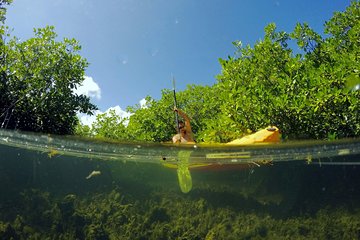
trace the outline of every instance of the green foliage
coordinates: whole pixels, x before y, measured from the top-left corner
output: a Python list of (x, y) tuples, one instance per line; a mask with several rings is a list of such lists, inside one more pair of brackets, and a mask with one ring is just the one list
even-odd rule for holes
[[(296, 139), (302, 138), (321, 139), (329, 139), (360, 136), (360, 91), (356, 90), (360, 83), (359, 71), (360, 41), (360, 23), (359, 2), (354, 0), (344, 12), (336, 13), (325, 25), (325, 33), (329, 35), (325, 38), (313, 30), (307, 23), (297, 24), (291, 33), (276, 30), (276, 25), (272, 23), (265, 27), (265, 34), (264, 39), (257, 42), (252, 46), (248, 45), (243, 47), (241, 41), (234, 41), (235, 55), (219, 61), (222, 69), (217, 78), (217, 83), (212, 86), (200, 86), (192, 85), (177, 93), (178, 107), (184, 110), (190, 117), (195, 138), (199, 142), (226, 142), (270, 125), (276, 125), (282, 132), (283, 138)], [(113, 138), (147, 141), (168, 141), (175, 132), (173, 111), (173, 92), (165, 88), (159, 101), (147, 97), (147, 107), (134, 106), (127, 109), (132, 113), (127, 127), (122, 128), (121, 137), (111, 136)], [(290, 41), (296, 42), (302, 54), (294, 54), (292, 49), (288, 47)], [(108, 125), (107, 121), (102, 120), (99, 124)]]
[[(173, 95), (173, 91), (168, 89), (164, 89), (160, 100), (156, 101), (150, 97), (146, 97), (146, 102), (145, 106), (136, 105), (128, 108), (127, 111), (131, 113), (130, 118), (121, 120), (115, 115), (101, 115), (97, 120), (92, 127), (92, 134), (98, 137), (104, 137), (121, 140), (143, 141), (168, 142), (176, 132), (176, 127), (173, 109), (174, 105)], [(186, 90), (177, 93), (177, 99), (178, 107), (182, 109), (188, 114), (191, 119), (193, 130), (196, 134), (198, 141), (202, 141), (211, 139), (207, 136), (213, 134), (211, 129), (205, 132), (201, 130), (207, 128), (208, 123), (215, 123), (208, 119), (215, 119), (219, 112), (219, 102), (213, 96), (217, 94), (217, 89), (207, 86), (203, 86), (189, 85)], [(79, 126), (79, 129), (84, 128)], [(82, 129), (78, 132), (83, 132)], [(219, 130), (212, 130), (217, 132)]]
[(145, 141), (156, 141), (154, 142), (168, 141), (172, 135), (175, 131), (173, 118), (172, 111), (172, 93), (168, 90), (164, 89), (163, 92), (163, 97), (160, 101), (156, 101), (150, 97), (146, 97), (146, 106), (142, 106), (138, 105), (132, 107), (128, 107), (128, 111), (132, 114), (129, 119), (129, 123), (127, 127), (127, 130), (130, 140)]
[[(222, 74), (218, 76), (218, 85), (228, 96), (222, 95), (223, 99), (222, 111), (231, 119), (243, 126), (243, 130), (247, 129), (256, 130), (270, 124), (277, 125), (285, 136), (291, 138), (309, 138), (324, 139), (333, 134), (339, 137), (347, 137), (360, 136), (360, 126), (359, 91), (351, 91), (353, 85), (358, 83), (359, 79), (359, 14), (353, 14), (359, 12), (359, 3), (354, 1), (344, 13), (336, 13), (332, 19), (325, 25), (327, 33), (333, 34), (329, 38), (323, 39), (306, 24), (298, 24), (290, 35), (283, 33), (275, 33), (275, 25), (271, 24), (265, 28), (265, 38), (255, 44), (253, 48), (249, 46), (242, 48), (240, 44), (236, 44), (238, 58), (231, 57), (227, 60), (220, 60), (222, 67)], [(305, 56), (298, 55), (294, 56), (285, 43), (289, 38), (297, 41), (299, 47), (305, 51)]]
[(81, 122), (79, 121), (75, 128), (75, 134), (81, 136), (89, 137), (93, 136), (93, 131), (91, 127), (90, 126), (81, 124)]
[(115, 110), (110, 110), (109, 113), (105, 113), (97, 115), (96, 120), (97, 121), (93, 123), (91, 130), (92, 128), (92, 134), (94, 134), (98, 137), (113, 139), (126, 139), (126, 135), (125, 126), (124, 124), (126, 120), (126, 118), (122, 118), (118, 115), (116, 114)]
[(11, 39), (4, 47), (2, 53), (4, 64), (1, 69), (2, 76), (0, 84), (1, 99), (0, 116), (0, 122), (6, 125), (7, 128), (62, 134), (72, 134), (78, 121), (75, 113), (79, 112), (90, 114), (96, 109), (96, 106), (90, 103), (90, 99), (83, 95), (78, 95), (73, 92), (77, 85), (82, 83), (84, 79), (84, 70), (88, 65), (87, 61), (78, 54), (81, 48), (78, 42), (74, 39), (64, 39), (62, 43), (55, 40), (57, 36), (52, 26), (40, 29), (35, 29), (35, 37), (20, 43), (16, 38)]
[[(127, 128), (131, 140), (160, 141), (169, 141), (176, 132), (176, 128), (175, 119), (173, 111), (174, 103), (172, 90), (166, 89), (162, 90), (162, 98), (157, 101), (148, 97), (147, 100), (147, 106), (142, 108), (138, 106), (127, 108), (132, 114), (129, 120), (129, 124)], [(219, 113), (219, 106), (217, 100), (213, 97), (215, 93), (215, 89), (208, 86), (202, 86), (190, 85), (183, 91), (176, 93), (178, 107), (185, 111), (191, 119), (192, 129), (195, 134), (195, 137), (200, 141), (204, 139), (205, 135), (202, 131), (210, 121), (212, 119)]]
[[(222, 93), (220, 97), (223, 103), (221, 107), (222, 112), (232, 121), (237, 123), (238, 127), (244, 132), (248, 129), (254, 131), (260, 128), (274, 123), (273, 115), (275, 111), (282, 111), (274, 105), (286, 106), (288, 99), (283, 97), (286, 93), (286, 80), (295, 75), (299, 67), (298, 59), (291, 59), (291, 50), (284, 48), (282, 43), (283, 39), (271, 39), (277, 36), (274, 32), (274, 24), (270, 24), (266, 29), (265, 39), (256, 43), (254, 48), (247, 46), (243, 48), (237, 48), (238, 58), (231, 57), (227, 60), (219, 60), (222, 67), (222, 74), (218, 76), (218, 88), (220, 88)], [(285, 34), (279, 34), (282, 38)]]
[(4, 5), (8, 5), (12, 3), (12, 0), (0, 0), (0, 22), (3, 23), (4, 23), (4, 22), (6, 18), (5, 19), (6, 11), (6, 7), (5, 9)]

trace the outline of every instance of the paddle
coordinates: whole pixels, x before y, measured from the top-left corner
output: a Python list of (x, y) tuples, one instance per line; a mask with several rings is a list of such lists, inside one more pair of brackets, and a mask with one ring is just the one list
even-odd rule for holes
[[(173, 76), (173, 91), (174, 103), (174, 107), (177, 108), (176, 94), (175, 87), (175, 79)], [(177, 129), (177, 133), (180, 133), (179, 124), (179, 118), (178, 113), (179, 112), (175, 111), (175, 122)]]

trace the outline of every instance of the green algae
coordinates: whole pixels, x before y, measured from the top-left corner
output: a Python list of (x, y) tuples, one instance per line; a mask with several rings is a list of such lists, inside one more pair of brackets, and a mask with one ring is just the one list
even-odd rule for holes
[(6, 221), (0, 221), (0, 239), (98, 239), (102, 240), (111, 239), (205, 239), (209, 240), (218, 239), (358, 239), (360, 232), (360, 208), (349, 210), (342, 207), (335, 208), (325, 207), (312, 214), (301, 214), (279, 217), (273, 216), (269, 211), (257, 212), (253, 209), (237, 209), (229, 207), (218, 207), (211, 204), (208, 199), (202, 198), (193, 199), (181, 194), (161, 192), (154, 192), (145, 200), (123, 193), (119, 188), (106, 193), (99, 193), (85, 196), (69, 195), (58, 198), (49, 193), (33, 189), (22, 193), (21, 205), (33, 205), (35, 199), (39, 200), (45, 204), (40, 211), (33, 211), (29, 208), (18, 210), (14, 219)]

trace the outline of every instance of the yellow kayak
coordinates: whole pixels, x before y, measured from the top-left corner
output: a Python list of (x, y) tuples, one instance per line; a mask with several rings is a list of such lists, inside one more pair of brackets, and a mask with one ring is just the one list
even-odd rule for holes
[[(180, 150), (178, 153), (178, 163), (162, 162), (165, 167), (176, 169), (180, 188), (183, 193), (188, 193), (192, 188), (192, 180), (190, 170), (217, 170), (240, 169), (246, 169), (257, 166), (268, 165), (272, 164), (271, 160), (264, 160), (255, 162), (250, 160), (250, 152), (236, 152), (216, 153), (212, 153), (206, 154), (205, 159), (215, 159), (219, 160), (215, 163), (191, 163), (190, 159), (191, 159), (192, 150)], [(237, 139), (225, 144), (226, 145), (236, 146), (240, 146), (258, 144), (263, 144), (276, 143), (280, 142), (280, 137), (279, 128), (272, 126), (267, 128), (260, 130), (253, 134)], [(221, 160), (225, 160), (234, 159), (249, 159), (249, 161), (245, 161), (234, 164), (220, 164)]]
[(261, 144), (268, 143), (276, 143), (280, 142), (280, 135), (279, 130), (277, 127), (273, 126), (269, 126), (269, 127), (260, 130), (250, 135), (243, 137), (239, 139), (236, 139), (230, 142), (226, 143), (226, 145), (235, 145), (233, 146), (242, 145), (258, 144), (261, 143)]
[[(254, 133), (244, 137), (232, 141), (224, 144), (218, 144), (214, 146), (222, 145), (231, 146), (241, 146), (263, 144), (274, 144), (280, 142), (280, 133), (278, 128), (274, 126), (270, 126)], [(251, 161), (250, 164), (248, 163), (231, 164), (231, 165), (226, 164), (222, 165), (220, 164), (198, 163), (192, 163), (188, 160), (187, 166), (189, 169), (210, 170), (221, 170), (230, 169), (245, 169), (252, 166), (257, 165), (265, 165), (269, 164), (269, 161), (263, 161), (255, 163)], [(226, 160), (231, 158), (244, 159), (250, 158), (250, 154), (247, 152), (240, 152), (236, 153), (217, 153), (207, 154), (206, 157), (208, 159), (222, 159)], [(177, 164), (170, 162), (162, 162), (165, 167), (176, 169), (180, 166)], [(199, 144), (200, 146), (203, 145), (208, 145), (206, 144)], [(188, 151), (191, 152), (191, 150)]]

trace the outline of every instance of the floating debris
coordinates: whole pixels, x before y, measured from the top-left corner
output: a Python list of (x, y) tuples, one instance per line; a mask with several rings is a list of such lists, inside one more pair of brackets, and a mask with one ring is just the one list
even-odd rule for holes
[(101, 175), (101, 171), (93, 171), (85, 178), (88, 179), (89, 179), (96, 176)]
[(338, 155), (349, 155), (351, 153), (350, 150), (351, 149), (341, 149), (338, 151)]
[(49, 148), (49, 150), (48, 157), (51, 158), (59, 154), (59, 151), (55, 149), (51, 148)]

